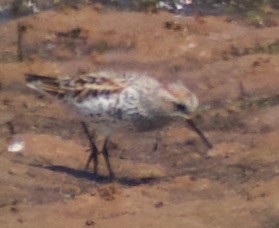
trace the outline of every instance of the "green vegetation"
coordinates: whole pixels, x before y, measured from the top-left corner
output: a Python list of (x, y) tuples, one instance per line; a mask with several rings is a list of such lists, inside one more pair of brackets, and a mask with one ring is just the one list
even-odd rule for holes
[(156, 4), (160, 1), (158, 0), (136, 0), (132, 1), (132, 7), (138, 10), (145, 10), (154, 9), (156, 8)]
[(254, 54), (279, 54), (279, 40), (277, 40), (269, 44), (265, 45), (259, 45), (259, 44), (253, 47), (246, 48), (242, 49), (240, 49), (234, 46), (232, 46), (231, 51), (231, 55), (234, 56), (240, 56)]
[(235, 15), (242, 16), (246, 20), (247, 24), (256, 26), (257, 27), (268, 27), (277, 26), (277, 24), (275, 20), (273, 20), (274, 16), (278, 15), (279, 5), (279, 1), (277, 0), (231, 0), (225, 11), (228, 15)]
[(240, 107), (243, 109), (249, 109), (255, 107), (262, 108), (266, 108), (278, 105), (279, 103), (279, 95), (276, 95), (268, 97), (253, 98), (247, 99), (241, 102)]

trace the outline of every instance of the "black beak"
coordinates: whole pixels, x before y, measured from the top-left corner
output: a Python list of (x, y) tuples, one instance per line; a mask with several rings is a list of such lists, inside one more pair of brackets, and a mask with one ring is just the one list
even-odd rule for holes
[(213, 147), (210, 142), (209, 142), (205, 136), (202, 132), (202, 131), (198, 129), (196, 125), (193, 121), (192, 119), (187, 119), (187, 122), (190, 127), (199, 135), (202, 141), (208, 148), (208, 149), (212, 149)]

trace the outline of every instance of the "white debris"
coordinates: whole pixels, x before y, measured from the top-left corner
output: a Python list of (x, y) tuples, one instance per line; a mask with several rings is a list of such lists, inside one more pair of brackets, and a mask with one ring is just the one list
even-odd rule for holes
[(179, 4), (175, 4), (177, 10), (179, 10), (183, 9), (183, 5)]
[(28, 7), (32, 9), (32, 13), (35, 14), (40, 12), (40, 10), (37, 6), (36, 4), (29, 0), (27, 6), (28, 4)]
[(22, 152), (25, 147), (25, 142), (19, 139), (15, 139), (11, 140), (8, 146), (8, 152), (17, 153), (18, 153)]
[(160, 0), (157, 4), (157, 8), (165, 10), (176, 13), (180, 13), (178, 12), (182, 11), (181, 14), (184, 10), (185, 12), (190, 9), (192, 4), (192, 0)]

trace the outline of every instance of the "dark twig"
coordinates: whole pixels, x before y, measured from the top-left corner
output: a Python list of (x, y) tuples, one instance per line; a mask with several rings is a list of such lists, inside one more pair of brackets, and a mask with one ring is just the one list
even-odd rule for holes
[(248, 98), (248, 96), (245, 90), (243, 83), (240, 81), (239, 84), (240, 96), (239, 96), (241, 101), (242, 100), (244, 100), (247, 96)]
[(14, 125), (11, 121), (7, 121), (9, 122), (6, 122), (6, 124), (10, 133), (10, 135), (15, 135), (16, 134), (15, 131)]
[(18, 23), (17, 28), (17, 56), (19, 61), (23, 61), (24, 57), (23, 52), (23, 35), (26, 30), (27, 30), (27, 26), (20, 23)]

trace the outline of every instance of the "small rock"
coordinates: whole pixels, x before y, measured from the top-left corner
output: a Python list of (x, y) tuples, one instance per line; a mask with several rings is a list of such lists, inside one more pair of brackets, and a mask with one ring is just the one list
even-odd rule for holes
[(155, 207), (156, 208), (160, 208), (164, 206), (163, 202), (158, 202), (154, 205)]
[(96, 225), (95, 224), (95, 222), (91, 220), (87, 220), (85, 223), (85, 225), (90, 226)]
[(22, 218), (18, 218), (17, 220), (19, 223), (23, 223), (23, 219)]
[(74, 195), (72, 194), (63, 194), (63, 198), (66, 199), (73, 199), (74, 197)]
[(10, 209), (10, 211), (14, 213), (18, 212), (18, 209), (14, 206), (13, 205)]
[(98, 189), (98, 191), (100, 195), (100, 197), (107, 201), (111, 201), (115, 199), (115, 195), (118, 191), (118, 189), (113, 185), (108, 185), (110, 186), (105, 186)]
[(165, 28), (176, 31), (178, 30), (182, 30), (182, 26), (181, 24), (177, 22), (172, 20), (169, 20), (165, 22)]
[(228, 158), (235, 154), (236, 153), (240, 153), (245, 147), (245, 146), (239, 143), (235, 142), (231, 142), (230, 144), (226, 143), (221, 143), (214, 146), (214, 148), (210, 149), (208, 152), (208, 157), (210, 158), (215, 157), (219, 157)]

